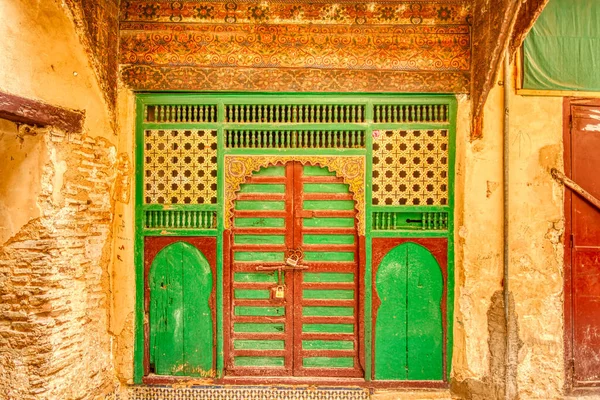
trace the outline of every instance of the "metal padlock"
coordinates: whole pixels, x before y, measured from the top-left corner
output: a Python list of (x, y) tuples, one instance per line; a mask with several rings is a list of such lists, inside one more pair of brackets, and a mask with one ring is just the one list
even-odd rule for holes
[(275, 293), (274, 297), (277, 299), (284, 299), (285, 297), (285, 287), (282, 285), (280, 285), (275, 288)]
[(299, 261), (299, 257), (296, 255), (290, 255), (286, 260), (286, 265), (293, 267), (296, 267)]

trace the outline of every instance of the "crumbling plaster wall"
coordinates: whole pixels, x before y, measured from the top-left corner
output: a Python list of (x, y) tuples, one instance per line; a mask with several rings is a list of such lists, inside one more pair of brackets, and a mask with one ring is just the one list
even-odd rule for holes
[(0, 399), (86, 399), (95, 398), (113, 390), (115, 382), (111, 348), (113, 340), (107, 331), (109, 282), (107, 270), (111, 248), (113, 202), (111, 194), (116, 174), (116, 137), (111, 127), (110, 115), (85, 49), (79, 41), (74, 24), (61, 0), (13, 0), (0, 2), (0, 55), (0, 91), (85, 112), (84, 132), (62, 132), (50, 127), (43, 129), (22, 127), (0, 120), (0, 174), (3, 180), (0, 189), (0, 282)]
[[(564, 383), (563, 340), (563, 235), (564, 225), (563, 188), (553, 181), (549, 173), (550, 168), (563, 169), (562, 98), (517, 96), (510, 87), (510, 203), (509, 207), (510, 277), (511, 306), (516, 316), (513, 326), (517, 331), (511, 342), (511, 352), (518, 363), (515, 369), (509, 368), (510, 381), (515, 385), (520, 399), (561, 399)], [(502, 146), (504, 107), (503, 86), (495, 85), (485, 106), (482, 138), (469, 141), (468, 101), (462, 100), (459, 109), (457, 158), (456, 303), (454, 358), (454, 390), (467, 398), (478, 399), (503, 398), (504, 372), (502, 365), (504, 360), (503, 301), (498, 302), (503, 280), (502, 251)]]

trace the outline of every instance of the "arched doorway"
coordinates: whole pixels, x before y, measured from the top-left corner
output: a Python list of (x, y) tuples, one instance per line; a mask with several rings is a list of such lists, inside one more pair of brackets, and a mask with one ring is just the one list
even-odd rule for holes
[(230, 300), (226, 310), (229, 322), (226, 361), (226, 374), (242, 376), (294, 376), (361, 377), (363, 373), (359, 360), (361, 349), (359, 343), (361, 312), (359, 305), (359, 283), (362, 275), (359, 260), (359, 242), (355, 202), (347, 184), (328, 169), (313, 165), (304, 165), (297, 160), (260, 169), (243, 183), (235, 198), (232, 218), (229, 274), (227, 292)]
[(195, 246), (181, 240), (168, 245), (158, 252), (151, 265), (148, 276), (149, 294), (149, 363), (150, 371), (158, 375), (205, 376), (212, 374), (213, 364), (213, 325), (210, 301), (213, 284), (213, 276), (208, 260)]

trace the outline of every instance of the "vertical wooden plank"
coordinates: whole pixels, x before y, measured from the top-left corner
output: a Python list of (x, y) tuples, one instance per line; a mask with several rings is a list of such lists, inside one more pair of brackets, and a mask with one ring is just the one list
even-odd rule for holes
[(430, 252), (422, 246), (415, 244), (406, 244), (408, 260), (406, 294), (407, 308), (407, 380), (443, 380), (443, 333), (441, 303), (443, 291), (443, 283), (442, 274), (438, 264)]
[(156, 374), (163, 375), (178, 375), (178, 366), (184, 365), (184, 346), (183, 331), (184, 327), (183, 292), (183, 273), (181, 253), (181, 242), (168, 246), (159, 253), (154, 260), (149, 274), (150, 290), (150, 364)]
[(407, 335), (407, 301), (408, 269), (408, 248), (404, 245), (400, 245), (388, 253), (382, 261), (376, 276), (375, 285), (381, 304), (378, 310), (375, 325), (375, 360), (374, 364), (375, 380), (406, 380), (408, 376), (407, 354), (408, 350)]
[(207, 259), (194, 247), (186, 243), (181, 243), (182, 276), (183, 280), (183, 313), (184, 317), (183, 342), (184, 367), (182, 369), (182, 375), (209, 377), (214, 376), (213, 365), (213, 323), (210, 300), (213, 284), (213, 276)]

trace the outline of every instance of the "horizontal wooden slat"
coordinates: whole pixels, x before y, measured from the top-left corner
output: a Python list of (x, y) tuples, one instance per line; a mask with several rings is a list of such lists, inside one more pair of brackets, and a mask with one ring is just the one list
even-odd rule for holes
[[(260, 323), (252, 322), (235, 322), (233, 325), (234, 332), (236, 332), (236, 338), (238, 334), (239, 335), (248, 335), (248, 337), (258, 336), (263, 335), (273, 335), (273, 337), (278, 337), (278, 335), (284, 336), (285, 326), (283, 322), (274, 322), (260, 321)], [(238, 321), (243, 318), (237, 318), (236, 321)]]
[(317, 245), (303, 244), (302, 248), (304, 252), (324, 252), (328, 253), (333, 252), (357, 252), (357, 245), (337, 245), (333, 244), (323, 245)]
[(327, 282), (323, 283), (309, 282), (311, 283), (303, 282), (301, 286), (305, 289), (310, 289), (333, 290), (351, 290), (356, 288), (356, 283), (352, 282), (342, 283), (333, 283)]
[(242, 356), (251, 357), (285, 357), (285, 350), (240, 350), (232, 349), (231, 352), (234, 356), (238, 357)]
[(345, 350), (323, 350), (315, 349), (313, 350), (303, 349), (300, 350), (302, 357), (352, 357), (355, 352), (355, 349)]
[[(254, 252), (258, 253), (265, 252), (285, 252), (288, 248), (284, 245), (275, 245), (261, 244), (251, 245), (249, 244), (239, 245), (236, 244), (230, 247), (235, 251), (248, 252)], [(234, 261), (238, 261), (237, 259)]]
[(235, 331), (235, 338), (238, 339), (255, 340), (266, 339), (264, 338), (271, 339), (277, 339), (284, 340), (287, 336), (285, 332), (279, 333), (268, 332), (256, 333), (243, 332)]
[(267, 210), (235, 210), (235, 216), (243, 218), (285, 218), (287, 214), (285, 211)]
[(340, 324), (354, 324), (356, 320), (354, 316), (327, 316), (323, 317), (319, 316), (306, 316), (302, 315), (302, 324), (329, 324), (333, 323)]
[(332, 272), (324, 272), (311, 270), (303, 273), (303, 279), (304, 283), (316, 283), (320, 284), (333, 283), (353, 283), (355, 275), (354, 270), (350, 272), (342, 272), (338, 271)]
[(337, 290), (329, 288), (309, 289), (304, 288), (302, 295), (306, 302), (302, 304), (308, 304), (309, 300), (312, 301), (323, 301), (327, 302), (340, 300), (347, 301), (355, 301), (355, 290), (351, 289), (337, 289)]
[(333, 368), (350, 368), (354, 367), (354, 357), (335, 357), (319, 356), (317, 357), (307, 357), (303, 358), (303, 367), (310, 368), (310, 367)]
[(355, 340), (355, 334), (337, 333), (312, 333), (302, 332), (301, 337), (302, 340), (324, 340), (347, 341), (351, 341)]
[(338, 201), (342, 200), (349, 201), (354, 200), (353, 194), (341, 193), (305, 193), (303, 197), (306, 200), (326, 200), (324, 201), (333, 200), (338, 200)]
[[(296, 217), (303, 218), (332, 218), (336, 217), (355, 218), (355, 210), (304, 210), (296, 214)], [(236, 214), (240, 213), (236, 210)]]
[(258, 234), (256, 233), (265, 234), (285, 234), (287, 229), (283, 228), (264, 228), (260, 227), (246, 228), (237, 228), (232, 228), (232, 233), (237, 234)]
[(232, 313), (231, 316), (234, 323), (285, 323), (286, 321), (285, 316), (248, 316), (236, 315)]
[(302, 233), (307, 234), (346, 234), (351, 235), (349, 234), (353, 234), (357, 231), (353, 228), (329, 228), (303, 227)]
[(302, 313), (303, 317), (350, 317), (356, 314), (353, 305), (354, 301), (350, 301), (350, 306), (347, 301), (330, 301), (328, 306), (320, 305), (316, 305), (308, 304), (316, 301), (312, 300), (304, 300), (303, 302)]
[(253, 175), (253, 176), (247, 179), (245, 183), (252, 184), (262, 184), (266, 183), (281, 184), (285, 184), (286, 180), (285, 176), (259, 176)]
[(259, 367), (263, 368), (268, 367), (283, 367), (285, 361), (284, 357), (250, 357), (239, 356), (234, 358), (234, 365), (237, 367), (242, 367), (254, 368)]
[(343, 183), (343, 181), (341, 178), (331, 175), (333, 176), (304, 176), (303, 179), (303, 183)]
[(246, 201), (285, 201), (285, 194), (271, 193), (239, 193), (237, 196), (237, 200)]
[(323, 299), (311, 299), (303, 298), (303, 306), (326, 307), (354, 307), (356, 303), (356, 299), (345, 300)]

